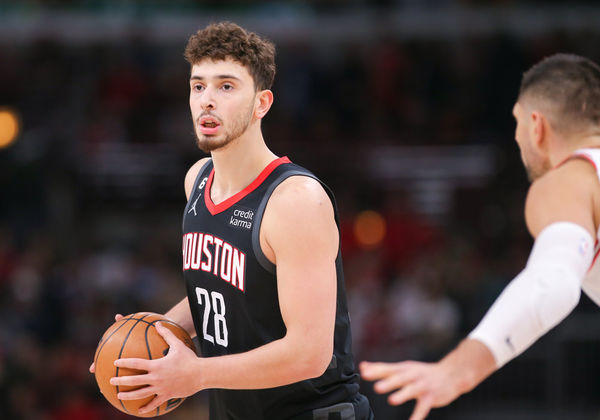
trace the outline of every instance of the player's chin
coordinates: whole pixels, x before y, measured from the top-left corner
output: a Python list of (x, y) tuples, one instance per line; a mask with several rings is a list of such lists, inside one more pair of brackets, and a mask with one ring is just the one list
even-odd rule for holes
[(197, 136), (196, 142), (199, 149), (206, 153), (209, 153), (220, 148), (224, 145), (224, 141), (214, 135), (207, 135), (201, 134), (203, 135)]

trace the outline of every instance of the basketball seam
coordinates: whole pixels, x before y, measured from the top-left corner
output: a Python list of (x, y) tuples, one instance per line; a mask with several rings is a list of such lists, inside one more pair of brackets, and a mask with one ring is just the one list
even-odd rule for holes
[[(153, 326), (156, 321), (153, 321), (146, 326), (145, 335), (146, 348), (147, 348), (149, 360), (153, 360), (151, 351), (148, 339), (148, 333), (149, 329)], [(156, 416), (160, 415), (160, 407), (159, 405), (156, 409)]]
[(102, 349), (108, 340), (119, 330), (130, 320), (133, 318), (133, 315), (130, 315), (129, 318), (124, 318), (119, 321), (121, 321), (125, 320), (125, 322), (117, 328), (103, 341), (99, 344), (100, 347), (97, 352), (94, 361), (94, 363), (96, 363)]
[[(139, 318), (134, 317), (139, 314), (133, 314), (122, 318), (117, 322), (123, 322), (119, 326), (106, 337), (100, 340), (99, 347), (95, 356), (94, 363), (98, 362), (100, 355), (106, 344), (117, 332), (128, 324), (129, 321), (136, 321), (130, 328), (122, 342), (118, 357), (121, 358), (124, 352), (124, 348), (128, 340), (138, 324), (146, 324), (145, 336), (146, 346), (148, 353), (149, 360), (153, 360), (152, 354), (149, 342), (148, 332), (151, 326), (155, 326), (156, 322), (162, 322), (181, 328), (179, 325), (172, 321), (167, 319), (157, 319), (150, 321), (143, 319), (156, 314), (148, 313)], [(164, 413), (168, 413), (181, 404), (185, 398), (179, 398), (166, 401)], [(117, 397), (123, 409), (127, 414), (131, 414), (124, 404), (124, 402)], [(155, 416), (159, 416), (162, 403), (156, 410)], [(118, 378), (120, 369), (116, 366), (115, 374)], [(117, 394), (120, 392), (120, 388), (117, 384), (116, 388)], [(169, 407), (169, 402), (176, 402), (173, 400), (177, 400), (176, 403)]]
[[(118, 358), (120, 359), (123, 353), (125, 345), (130, 335), (140, 321), (143, 321), (143, 317), (144, 318), (150, 315), (148, 314), (146, 315), (145, 315), (141, 318), (136, 320), (136, 322), (132, 327), (124, 338)], [(121, 404), (121, 405), (127, 414), (131, 414), (129, 411), (125, 406), (122, 400), (117, 397), (117, 398)], [(116, 371), (115, 376), (118, 377), (119, 369), (119, 367), (116, 367)], [(119, 385), (116, 386), (117, 393), (118, 396), (119, 391)]]
[[(143, 321), (148, 324), (146, 328), (145, 335), (146, 346), (148, 353), (149, 360), (153, 360), (151, 351), (148, 339), (148, 332), (150, 328), (151, 327), (152, 327), (156, 328), (155, 324), (158, 322), (162, 322), (170, 324), (175, 326), (179, 326), (177, 324), (169, 320), (165, 319), (161, 319), (159, 320), (155, 320), (150, 322), (146, 321)], [(160, 408), (162, 404), (156, 408), (156, 416), (160, 415)], [(167, 409), (168, 405), (168, 400), (167, 402), (166, 400), (167, 404), (165, 407), (165, 413), (169, 411), (172, 411)], [(172, 408), (176, 408), (179, 404), (178, 404)]]

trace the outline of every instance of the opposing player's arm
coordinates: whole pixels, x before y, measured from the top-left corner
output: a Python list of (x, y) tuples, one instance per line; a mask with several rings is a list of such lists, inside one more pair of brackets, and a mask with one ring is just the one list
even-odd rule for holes
[(534, 342), (566, 317), (578, 303), (583, 279), (593, 259), (595, 234), (594, 205), (599, 189), (594, 167), (584, 160), (574, 159), (535, 181), (530, 187), (526, 203), (525, 214), (527, 225), (535, 241), (526, 266), (520, 274), (507, 286), (475, 330), (470, 334), (470, 338), (481, 341), (494, 356), (497, 369), (531, 346)]
[(573, 160), (537, 179), (529, 190), (525, 211), (528, 228), (536, 240), (525, 269), (508, 285), (470, 336), (438, 363), (403, 362), (394, 364), (380, 363), (361, 363), (361, 373), (365, 379), (378, 381), (375, 386), (376, 392), (385, 393), (396, 390), (389, 397), (390, 403), (396, 405), (412, 399), (418, 400), (411, 420), (422, 420), (431, 408), (447, 405), (462, 394), (471, 390), (492, 373), (522, 352), (569, 314), (578, 302), (582, 281), (592, 261), (596, 226), (594, 214), (600, 188), (593, 166), (582, 160)]
[(581, 159), (573, 159), (535, 181), (530, 187), (525, 208), (526, 222), (531, 234), (536, 240), (525, 268), (507, 287), (493, 305), (477, 328), (471, 333), (470, 338), (481, 341), (494, 356), (497, 369), (531, 346), (534, 342), (568, 315), (579, 301), (581, 284), (593, 258), (595, 232), (594, 205), (599, 187), (593, 166)]

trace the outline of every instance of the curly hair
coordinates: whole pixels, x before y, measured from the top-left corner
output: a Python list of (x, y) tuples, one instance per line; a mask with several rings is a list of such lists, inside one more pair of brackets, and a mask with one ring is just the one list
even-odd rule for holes
[(273, 83), (275, 72), (275, 47), (273, 43), (255, 33), (249, 32), (232, 22), (222, 22), (209, 25), (190, 37), (184, 52), (185, 60), (193, 66), (205, 59), (218, 60), (232, 59), (246, 67), (253, 78), (257, 90), (270, 89)]
[(520, 87), (519, 100), (527, 99), (544, 103), (551, 107), (555, 129), (565, 133), (574, 133), (584, 130), (598, 131), (600, 127), (600, 67), (589, 59), (572, 54), (555, 54), (541, 61), (524, 73)]

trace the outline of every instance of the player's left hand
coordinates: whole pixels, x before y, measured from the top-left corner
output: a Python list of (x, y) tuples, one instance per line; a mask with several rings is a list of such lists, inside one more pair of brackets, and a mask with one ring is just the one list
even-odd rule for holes
[(143, 414), (154, 410), (167, 400), (174, 398), (184, 398), (198, 392), (193, 366), (198, 360), (196, 354), (181, 341), (168, 329), (159, 322), (155, 325), (157, 330), (170, 347), (166, 356), (158, 359), (151, 360), (135, 358), (118, 359), (114, 363), (116, 367), (135, 369), (147, 372), (142, 374), (129, 376), (113, 377), (110, 381), (111, 385), (144, 386), (143, 388), (127, 392), (119, 392), (118, 398), (122, 400), (136, 400), (156, 395), (149, 403), (139, 409), (139, 413)]
[(388, 398), (388, 402), (392, 405), (400, 405), (412, 399), (416, 399), (416, 405), (409, 420), (421, 420), (426, 418), (432, 408), (445, 406), (455, 400), (461, 393), (459, 385), (447, 367), (440, 363), (426, 363), (410, 361), (395, 363), (383, 363), (361, 362), (360, 367), (361, 376), (366, 380), (375, 381), (374, 388), (377, 393), (384, 394), (392, 391)]

